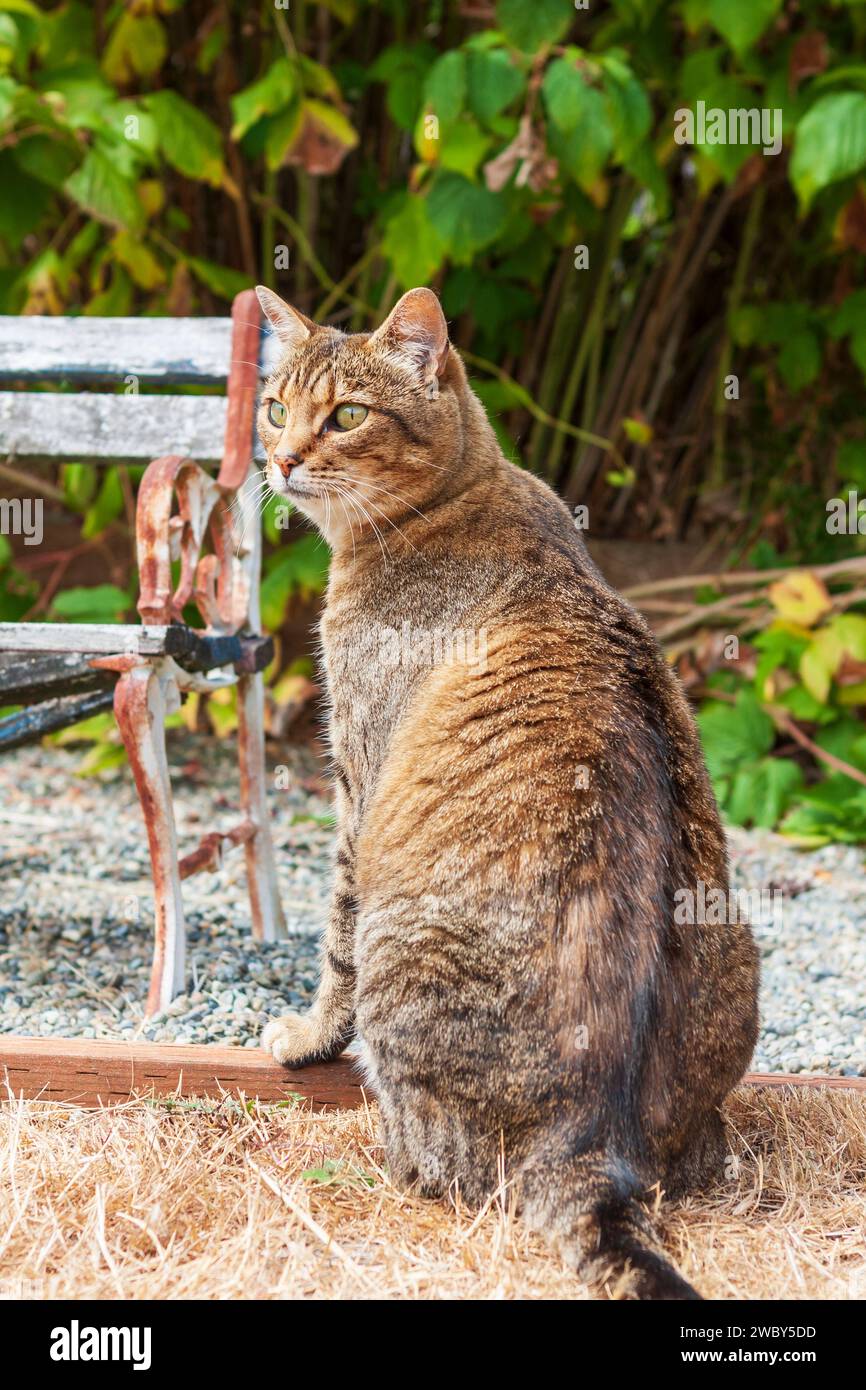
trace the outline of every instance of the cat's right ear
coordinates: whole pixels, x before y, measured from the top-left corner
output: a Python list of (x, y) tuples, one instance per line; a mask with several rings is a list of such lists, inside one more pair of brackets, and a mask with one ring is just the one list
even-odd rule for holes
[(287, 348), (300, 348), (317, 326), (304, 315), (284, 302), (279, 296), (265, 286), (256, 286), (256, 293), (261, 307), (277, 338)]
[(432, 400), (438, 392), (438, 380), (444, 373), (449, 353), (449, 341), (447, 324), (438, 297), (426, 287), (411, 290), (404, 294), (387, 319), (371, 336), (369, 345), (398, 353), (420, 373)]

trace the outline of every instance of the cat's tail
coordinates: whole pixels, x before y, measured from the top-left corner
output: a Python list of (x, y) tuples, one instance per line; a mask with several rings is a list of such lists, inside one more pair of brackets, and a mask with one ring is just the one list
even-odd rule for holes
[(586, 1153), (565, 1158), (553, 1135), (550, 1146), (538, 1145), (520, 1175), (521, 1213), (525, 1223), (545, 1236), (579, 1277), (589, 1283), (606, 1286), (614, 1298), (649, 1300), (697, 1300), (702, 1297), (676, 1270), (662, 1250), (637, 1197), (641, 1187), (629, 1163), (608, 1153)]

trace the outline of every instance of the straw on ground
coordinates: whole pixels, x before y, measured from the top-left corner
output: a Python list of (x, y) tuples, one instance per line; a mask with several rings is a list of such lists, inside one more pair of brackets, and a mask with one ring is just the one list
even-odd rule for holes
[[(0, 1294), (37, 1297), (431, 1299), (586, 1298), (589, 1294), (513, 1216), (506, 1191), (497, 1194), (480, 1217), (455, 1202), (429, 1202), (391, 1187), (377, 1139), (375, 1108), (315, 1115), (300, 1107), (267, 1109), (235, 1103), (135, 1101), (113, 1110), (90, 1112), (37, 1102), (8, 1102), (0, 1109)], [(666, 1242), (680, 1269), (709, 1297), (739, 1299), (799, 1297), (842, 1299), (866, 1297), (866, 1099), (848, 1092), (739, 1091), (729, 1105), (731, 1156), (727, 1177), (712, 1193), (660, 1208)]]

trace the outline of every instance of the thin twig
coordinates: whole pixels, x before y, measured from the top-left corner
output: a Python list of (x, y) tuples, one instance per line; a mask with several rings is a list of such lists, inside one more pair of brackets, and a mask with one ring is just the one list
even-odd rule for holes
[(765, 570), (720, 572), (693, 574), (645, 583), (623, 590), (624, 596), (632, 601), (646, 596), (688, 590), (705, 586), (721, 589), (746, 587), (785, 578), (803, 568), (808, 568), (809, 572), (821, 579), (840, 578), (845, 575), (866, 575), (866, 557), (855, 557), (821, 566), (790, 566)]
[(797, 743), (819, 761), (836, 771), (842, 773), (860, 784), (866, 787), (866, 774), (840, 758), (826, 751), (809, 738), (785, 711), (775, 706), (766, 705), (762, 707), (770, 716), (778, 729), (786, 733)]
[(8, 462), (0, 464), (0, 476), (22, 488), (27, 491), (35, 491), (48, 498), (64, 505), (66, 500), (63, 491), (52, 484), (40, 480), (34, 476), (23, 473), (10, 466)]

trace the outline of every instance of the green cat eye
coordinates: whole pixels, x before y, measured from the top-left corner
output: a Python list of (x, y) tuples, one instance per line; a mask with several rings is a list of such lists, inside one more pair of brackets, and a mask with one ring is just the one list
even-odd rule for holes
[(277, 401), (271, 401), (268, 410), (268, 418), (271, 424), (281, 429), (285, 424), (287, 419), (287, 408), (281, 403)]
[(340, 430), (350, 430), (355, 428), (365, 420), (368, 414), (368, 407), (352, 403), (339, 406), (334, 414), (334, 420)]

